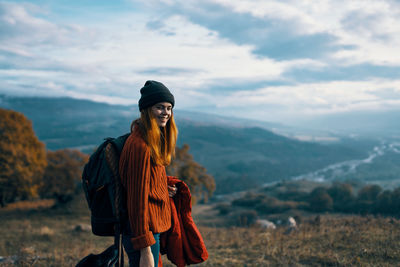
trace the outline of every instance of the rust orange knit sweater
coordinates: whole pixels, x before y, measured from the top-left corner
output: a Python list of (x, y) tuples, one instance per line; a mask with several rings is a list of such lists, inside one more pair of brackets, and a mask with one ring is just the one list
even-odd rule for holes
[(122, 183), (126, 191), (127, 206), (129, 221), (132, 233), (131, 240), (133, 248), (137, 250), (155, 244), (153, 233), (160, 233), (169, 229), (171, 225), (171, 217), (170, 202), (168, 192), (166, 172), (164, 166), (155, 165), (151, 159), (150, 150), (143, 139), (138, 125), (135, 126), (134, 130), (126, 141), (120, 157), (119, 169)]

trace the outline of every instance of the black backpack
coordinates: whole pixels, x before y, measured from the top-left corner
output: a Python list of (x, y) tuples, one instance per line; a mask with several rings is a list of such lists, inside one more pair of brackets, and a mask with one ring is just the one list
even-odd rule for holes
[(118, 254), (120, 254), (120, 235), (122, 234), (123, 224), (126, 219), (126, 205), (118, 169), (119, 165), (119, 158), (126, 140), (130, 134), (129, 133), (117, 138), (106, 138), (105, 140), (90, 157), (89, 162), (85, 165), (82, 176), (82, 184), (91, 214), (91, 224), (93, 234), (101, 236), (114, 236), (115, 246), (118, 250)]

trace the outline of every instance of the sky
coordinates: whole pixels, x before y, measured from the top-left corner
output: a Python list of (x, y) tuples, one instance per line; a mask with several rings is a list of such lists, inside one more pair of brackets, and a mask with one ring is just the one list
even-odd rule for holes
[(281, 1), (251, 0), (236, 1), (228, 0), (115, 0), (111, 1), (101, 0), (34, 0), (28, 1), (0, 1), (0, 94), (24, 96), (63, 96), (124, 105), (136, 104), (140, 96), (139, 90), (147, 80), (162, 81), (175, 95), (177, 109), (187, 110), (260, 120), (289, 123), (307, 117), (329, 114), (400, 109), (400, 15), (400, 1), (390, 0), (285, 0)]

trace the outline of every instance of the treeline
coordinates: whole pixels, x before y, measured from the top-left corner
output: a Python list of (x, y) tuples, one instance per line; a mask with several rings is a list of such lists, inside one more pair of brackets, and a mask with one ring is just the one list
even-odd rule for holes
[(232, 201), (230, 205), (224, 204), (218, 207), (220, 213), (225, 215), (235, 210), (235, 207), (245, 207), (247, 211), (251, 210), (259, 215), (264, 215), (282, 213), (291, 210), (301, 210), (313, 212), (336, 212), (358, 214), (376, 214), (396, 216), (400, 216), (400, 187), (393, 190), (384, 190), (378, 185), (367, 185), (363, 187), (355, 193), (352, 185), (347, 183), (335, 183), (328, 187), (324, 187), (320, 186), (315, 188), (310, 192), (298, 191), (294, 189), (282, 192), (275, 193), (274, 196), (266, 192), (250, 193)]
[(172, 176), (176, 176), (187, 184), (191, 192), (192, 198), (192, 202), (195, 203), (198, 201), (207, 202), (212, 195), (216, 188), (215, 180), (207, 171), (203, 166), (198, 163), (194, 161), (193, 156), (189, 152), (190, 147), (185, 143), (182, 148), (176, 147), (176, 153), (175, 157), (171, 163), (166, 169), (167, 173)]
[(70, 150), (46, 151), (44, 144), (38, 140), (33, 130), (31, 122), (21, 113), (0, 108), (0, 205), (4, 206), (8, 203), (14, 202), (18, 200), (26, 200), (42, 198), (54, 198), (60, 203), (64, 203), (71, 199), (77, 190), (80, 175), (83, 166), (87, 160), (88, 156), (76, 150)]
[[(58, 203), (65, 203), (71, 200), (75, 194), (81, 192), (81, 175), (83, 168), (89, 157), (77, 150), (66, 149), (54, 151), (46, 151), (45, 145), (39, 141), (35, 134), (30, 121), (21, 113), (0, 108), (0, 206), (20, 200), (29, 200), (43, 198), (51, 198), (56, 199)], [(186, 183), (192, 192), (194, 201), (199, 200), (207, 201), (216, 188), (214, 179), (203, 166), (194, 161), (189, 152), (189, 146), (185, 145), (181, 148), (177, 148), (176, 157), (167, 169), (167, 173), (178, 177)]]
[(320, 187), (315, 188), (308, 196), (307, 200), (310, 210), (319, 212), (330, 211), (349, 213), (368, 214), (374, 214), (391, 215), (400, 216), (400, 187), (396, 188), (393, 190), (384, 190), (378, 185), (367, 185), (360, 189), (357, 194), (353, 194), (353, 190), (351, 184), (337, 183), (328, 188)]

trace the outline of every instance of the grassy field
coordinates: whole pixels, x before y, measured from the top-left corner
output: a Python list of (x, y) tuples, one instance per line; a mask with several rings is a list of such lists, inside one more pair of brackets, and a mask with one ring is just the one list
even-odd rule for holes
[[(315, 220), (315, 216), (304, 218), (297, 231), (285, 234), (286, 228), (282, 227), (275, 230), (265, 230), (255, 227), (246, 228), (234, 227), (218, 227), (216, 213), (211, 210), (209, 206), (194, 206), (194, 217), (206, 243), (209, 253), (209, 260), (197, 266), (400, 266), (400, 221), (393, 218), (385, 218), (330, 215), (321, 215), (319, 220)], [(95, 237), (89, 230), (85, 229), (89, 223), (89, 215), (86, 204), (83, 199), (79, 197), (66, 207), (52, 208), (35, 208), (32, 204), (28, 210), (22, 210), (23, 205), (0, 210), (0, 256), (4, 257), (0, 266), (73, 266), (83, 257), (90, 253), (99, 253), (113, 242), (111, 238)], [(164, 266), (174, 266), (167, 259), (163, 257)]]

